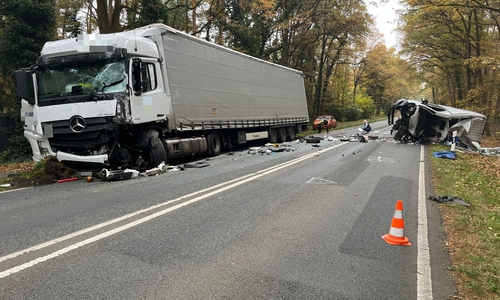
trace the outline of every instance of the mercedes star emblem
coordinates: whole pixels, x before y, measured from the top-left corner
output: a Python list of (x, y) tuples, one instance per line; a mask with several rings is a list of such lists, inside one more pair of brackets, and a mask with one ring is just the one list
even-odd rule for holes
[(69, 126), (72, 131), (76, 133), (81, 133), (86, 127), (86, 123), (83, 117), (79, 116), (72, 116), (69, 122)]

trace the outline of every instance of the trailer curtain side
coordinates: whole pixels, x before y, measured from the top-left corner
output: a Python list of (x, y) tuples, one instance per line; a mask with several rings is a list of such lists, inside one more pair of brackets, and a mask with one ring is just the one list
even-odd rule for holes
[(243, 127), (267, 125), (271, 124), (302, 123), (308, 123), (308, 116), (303, 77), (301, 72), (257, 59), (187, 35), (166, 30), (163, 34), (164, 56), (166, 64), (171, 97), (176, 126), (179, 130), (202, 129), (211, 124), (218, 124), (222, 127)]

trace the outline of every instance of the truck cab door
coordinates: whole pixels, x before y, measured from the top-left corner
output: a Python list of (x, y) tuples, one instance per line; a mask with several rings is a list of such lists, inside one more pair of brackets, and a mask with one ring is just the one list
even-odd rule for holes
[(129, 67), (131, 94), (131, 112), (132, 122), (137, 124), (155, 121), (161, 121), (166, 119), (168, 111), (167, 99), (165, 91), (163, 90), (162, 77), (160, 65), (157, 59), (149, 58), (132, 58)]

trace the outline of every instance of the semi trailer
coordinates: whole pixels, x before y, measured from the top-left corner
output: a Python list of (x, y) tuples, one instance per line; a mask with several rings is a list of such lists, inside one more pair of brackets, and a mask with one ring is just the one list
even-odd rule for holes
[(201, 154), (216, 156), (225, 148), (259, 139), (273, 143), (290, 141), (307, 126), (309, 121), (303, 75), (300, 71), (255, 58), (179, 31), (162, 24), (153, 24), (132, 30), (109, 34), (84, 34), (75, 38), (46, 42), (35, 65), (15, 71), (16, 95), (22, 100), (21, 117), (24, 122), (24, 136), (29, 140), (33, 154), (33, 160), (37, 162), (48, 156), (54, 156), (60, 161), (76, 169), (127, 168), (143, 169), (157, 166), (169, 159)]

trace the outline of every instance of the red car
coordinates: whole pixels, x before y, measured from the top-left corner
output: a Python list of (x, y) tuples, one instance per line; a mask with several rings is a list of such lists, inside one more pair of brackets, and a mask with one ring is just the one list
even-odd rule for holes
[(324, 120), (327, 120), (328, 123), (327, 124), (328, 129), (336, 128), (337, 124), (337, 122), (335, 118), (333, 116), (329, 115), (320, 115), (313, 123), (313, 129), (316, 130), (318, 129), (318, 124), (320, 124), (324, 127), (321, 128), (326, 128), (324, 124)]

